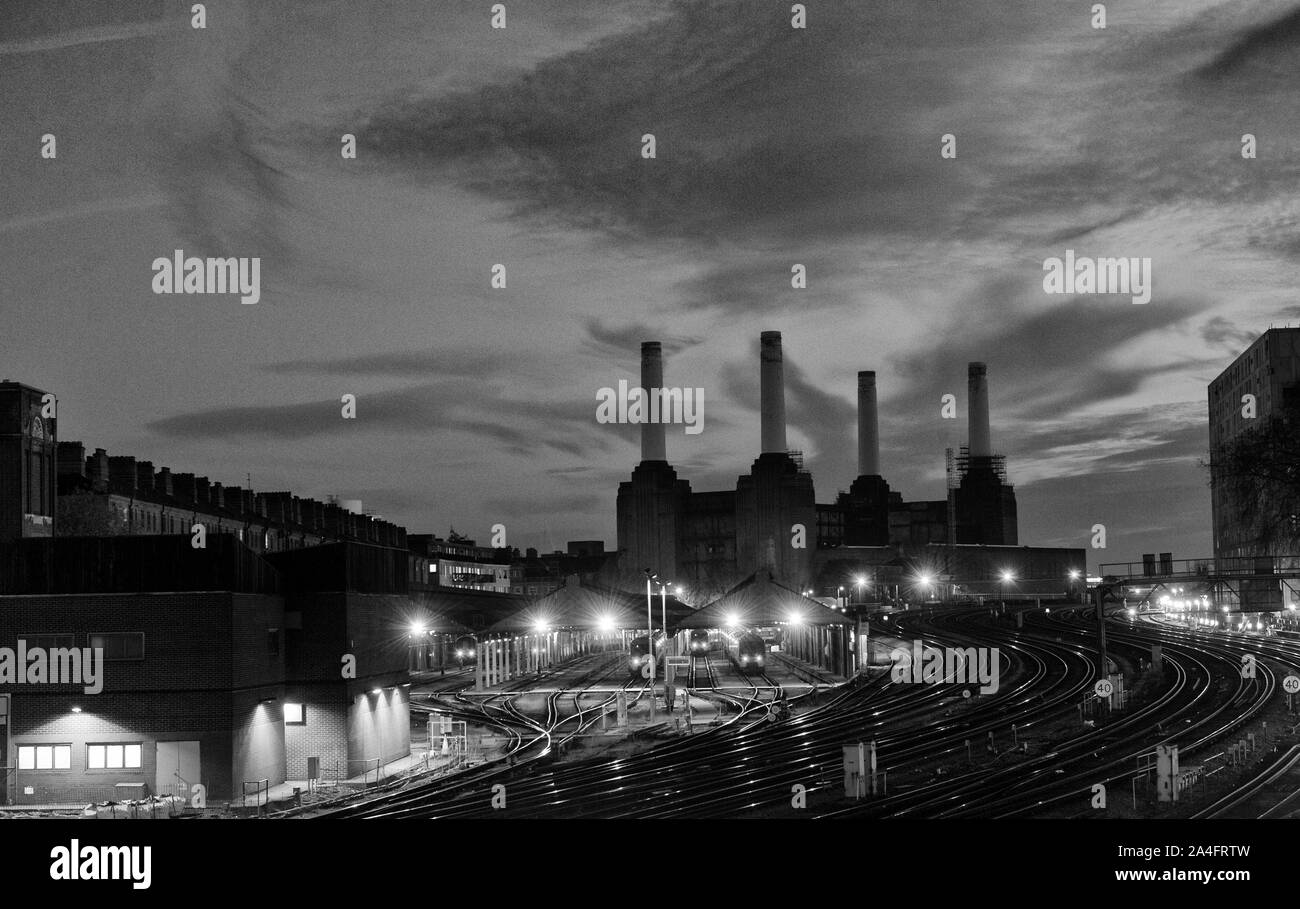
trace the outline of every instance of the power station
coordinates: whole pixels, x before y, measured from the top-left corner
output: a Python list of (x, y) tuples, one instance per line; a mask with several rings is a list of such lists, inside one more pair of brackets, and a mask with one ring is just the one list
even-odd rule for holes
[[(760, 337), (760, 452), (747, 474), (739, 476), (734, 490), (695, 492), (667, 460), (664, 424), (641, 424), (641, 461), (619, 487), (617, 499), (618, 575), (622, 587), (636, 589), (646, 569), (691, 585), (699, 597), (722, 593), (761, 569), (799, 590), (839, 588), (858, 571), (869, 569), (877, 580), (934, 565), (937, 577), (952, 576), (958, 563), (964, 579), (989, 583), (1008, 576), (1052, 580), (1047, 595), (1068, 589), (1065, 582), (1085, 566), (1082, 550), (1018, 547), (1016, 492), (1008, 482), (1004, 457), (993, 452), (989, 416), (987, 366), (971, 362), (968, 371), (968, 444), (950, 456), (948, 497), (932, 501), (905, 501), (882, 476), (876, 372), (858, 372), (858, 477), (829, 504), (817, 504), (812, 475), (803, 467), (801, 454), (787, 448), (781, 333), (767, 330)], [(641, 385), (651, 393), (664, 385), (662, 344), (648, 340), (641, 347)]]

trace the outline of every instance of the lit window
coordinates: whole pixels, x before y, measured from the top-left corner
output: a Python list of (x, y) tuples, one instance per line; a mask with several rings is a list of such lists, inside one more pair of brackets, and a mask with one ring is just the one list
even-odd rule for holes
[(93, 770), (116, 769), (142, 769), (142, 744), (135, 744), (92, 744), (88, 746), (88, 769)]
[(19, 770), (70, 770), (71, 756), (71, 744), (55, 745), (19, 746)]
[(305, 725), (305, 709), (303, 704), (286, 702), (284, 705), (284, 720), (287, 725)]

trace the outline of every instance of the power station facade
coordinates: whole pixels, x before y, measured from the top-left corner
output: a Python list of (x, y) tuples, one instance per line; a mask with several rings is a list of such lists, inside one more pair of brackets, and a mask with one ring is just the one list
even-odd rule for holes
[[(969, 364), (969, 441), (951, 461), (948, 498), (930, 502), (909, 502), (891, 488), (881, 472), (876, 374), (867, 370), (858, 374), (858, 477), (831, 504), (817, 504), (812, 475), (803, 467), (801, 454), (787, 449), (781, 333), (768, 330), (760, 338), (761, 449), (758, 457), (732, 490), (697, 492), (668, 463), (663, 422), (641, 424), (641, 461), (617, 492), (617, 523), (620, 582), (629, 589), (644, 583), (644, 570), (693, 586), (699, 594), (720, 593), (760, 569), (800, 590), (825, 586), (826, 551), (844, 548), (881, 555), (930, 552), (936, 544), (955, 546), (1016, 547), (1018, 535), (1015, 492), (1007, 480), (1004, 457), (993, 453), (989, 422), (987, 368), (981, 363)], [(641, 386), (651, 396), (663, 387), (663, 357), (660, 342), (642, 343)], [(1065, 559), (1082, 565), (1082, 553)]]

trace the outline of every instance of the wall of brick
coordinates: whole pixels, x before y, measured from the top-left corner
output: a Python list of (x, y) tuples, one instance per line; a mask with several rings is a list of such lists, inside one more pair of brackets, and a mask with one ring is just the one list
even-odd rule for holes
[[(202, 780), (211, 800), (238, 797), (240, 780), (267, 778), (283, 782), (284, 746), (282, 716), (284, 645), (274, 654), (267, 645), (267, 628), (283, 626), (283, 600), (267, 595), (202, 592), (143, 594), (94, 594), (0, 597), (0, 646), (15, 648), (18, 638), (41, 634), (71, 633), (76, 647), (86, 647), (91, 632), (143, 632), (146, 638), (142, 660), (104, 662), (102, 693), (90, 696), (81, 685), (0, 684), (0, 691), (14, 694), (8, 764), (17, 766), (17, 745), (41, 743), (73, 745), (72, 770), (20, 773), (18, 785), (9, 792), (16, 803), (73, 803), (114, 798), (114, 782), (144, 781), (154, 792), (156, 744), (160, 741), (200, 741)], [(89, 771), (87, 745), (97, 741), (142, 743), (144, 766), (138, 771)], [(260, 702), (270, 697), (279, 699), (265, 707)]]

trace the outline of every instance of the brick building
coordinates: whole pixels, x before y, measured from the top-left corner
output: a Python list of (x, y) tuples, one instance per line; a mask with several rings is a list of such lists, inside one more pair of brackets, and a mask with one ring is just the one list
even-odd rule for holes
[[(0, 694), (10, 695), (8, 723), (0, 728), (0, 800), (13, 804), (79, 804), (149, 794), (186, 794), (202, 784), (209, 800), (238, 798), (246, 781), (273, 784), (308, 777), (308, 759), (317, 758), (322, 775), (354, 776), (409, 753), (409, 701), (406, 689), (406, 551), (349, 542), (262, 556), (230, 534), (215, 534), (198, 550), (183, 536), (124, 536), (14, 540), (0, 543), (0, 647), (103, 648), (102, 691), (91, 695), (83, 685), (0, 683)], [(356, 660), (353, 678), (342, 672), (348, 655)]]

